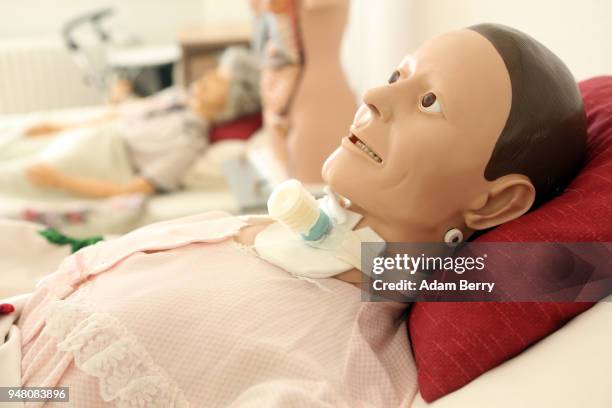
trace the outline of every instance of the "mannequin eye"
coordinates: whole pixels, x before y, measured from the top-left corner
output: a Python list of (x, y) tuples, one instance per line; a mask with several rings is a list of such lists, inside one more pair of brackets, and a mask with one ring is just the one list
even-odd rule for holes
[(437, 97), (434, 93), (430, 92), (422, 96), (420, 102), (422, 109), (427, 112), (434, 113), (441, 113), (442, 109), (439, 101)]
[(400, 76), (400, 72), (397, 70), (395, 70), (391, 75), (388, 80), (389, 85), (390, 84), (394, 83), (398, 80)]

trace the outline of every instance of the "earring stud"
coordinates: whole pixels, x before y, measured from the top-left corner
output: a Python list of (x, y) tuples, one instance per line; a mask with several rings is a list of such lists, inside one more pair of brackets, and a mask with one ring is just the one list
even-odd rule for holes
[(463, 234), (461, 230), (457, 228), (453, 228), (449, 230), (445, 233), (444, 239), (445, 244), (450, 247), (455, 247), (460, 244), (463, 240)]

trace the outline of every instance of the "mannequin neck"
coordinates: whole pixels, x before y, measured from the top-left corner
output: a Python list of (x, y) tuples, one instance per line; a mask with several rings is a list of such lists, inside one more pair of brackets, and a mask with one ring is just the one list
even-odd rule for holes
[(424, 243), (439, 243), (443, 242), (443, 237), (439, 232), (432, 229), (425, 229), (421, 227), (412, 225), (398, 223), (387, 219), (383, 219), (352, 203), (350, 210), (361, 214), (363, 217), (355, 229), (367, 227), (372, 229), (382, 238), (387, 242)]

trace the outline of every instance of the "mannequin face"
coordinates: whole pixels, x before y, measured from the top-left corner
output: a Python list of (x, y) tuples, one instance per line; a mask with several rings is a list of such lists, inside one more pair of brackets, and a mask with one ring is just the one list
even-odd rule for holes
[[(365, 92), (362, 105), (356, 114), (348, 136), (343, 139), (340, 147), (328, 158), (323, 168), (323, 179), (337, 192), (349, 198), (363, 214), (399, 231), (412, 231), (415, 240), (439, 241), (447, 230), (455, 227), (465, 229), (465, 213), (485, 205), (494, 183), (485, 179), (484, 170), (509, 115), (512, 95), (510, 79), (503, 61), (491, 43), (478, 33), (466, 29), (448, 33), (430, 41), (402, 60), (386, 85)], [(367, 154), (359, 146), (363, 143), (376, 155)], [(388, 240), (393, 238), (393, 234), (381, 235)]]
[(228, 99), (230, 82), (229, 76), (220, 69), (215, 69), (207, 72), (197, 81), (192, 86), (189, 101), (189, 105), (192, 110), (209, 121), (213, 122), (224, 109)]

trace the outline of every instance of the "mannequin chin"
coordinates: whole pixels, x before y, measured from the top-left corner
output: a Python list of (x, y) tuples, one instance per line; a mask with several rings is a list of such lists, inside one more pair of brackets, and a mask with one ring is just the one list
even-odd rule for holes
[[(506, 60), (491, 40), (477, 29), (483, 27), (510, 36), (520, 36), (528, 53), (535, 49), (552, 61), (529, 61), (538, 75), (546, 75), (545, 69), (536, 65), (554, 62), (566, 69), (558, 59), (540, 44), (521, 33), (503, 26), (484, 25), (448, 33), (427, 42), (413, 54), (404, 58), (391, 75), (387, 85), (371, 89), (364, 94), (362, 106), (358, 109), (348, 134), (324, 164), (322, 174), (325, 181), (334, 190), (350, 199), (364, 216), (364, 224), (370, 226), (388, 241), (417, 242), (441, 242), (447, 230), (458, 227), (467, 239), (475, 230), (491, 228), (519, 217), (529, 210), (536, 199), (536, 188), (530, 179), (535, 175), (509, 171), (492, 179), (486, 176), (493, 153), (502, 143), (501, 136), (509, 133), (511, 110), (516, 118), (519, 107), (513, 105), (513, 91), (520, 88), (514, 82)], [(560, 117), (542, 125), (553, 128), (564, 114), (577, 118), (576, 134), (568, 138), (568, 144), (585, 137), (586, 133), (580, 122), (581, 103), (573, 101), (559, 108)], [(559, 94), (572, 94), (575, 83), (568, 70), (569, 79), (550, 76), (551, 88)], [(579, 148), (569, 165), (575, 167), (582, 153)], [(517, 144), (519, 149), (525, 150), (525, 141), (507, 141), (508, 137), (502, 142)], [(519, 47), (511, 52), (524, 52)], [(526, 115), (525, 121), (535, 121)], [(544, 164), (540, 172), (547, 170)]]

